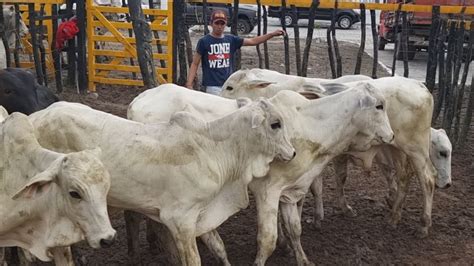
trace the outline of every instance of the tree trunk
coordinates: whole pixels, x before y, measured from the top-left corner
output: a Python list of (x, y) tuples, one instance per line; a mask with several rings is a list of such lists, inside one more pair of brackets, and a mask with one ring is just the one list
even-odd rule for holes
[(395, 75), (396, 67), (397, 54), (398, 54), (400, 47), (398, 39), (398, 38), (402, 37), (398, 34), (400, 26), (399, 25), (400, 16), (402, 4), (400, 2), (399, 4), (397, 10), (395, 14), (395, 18), (394, 43), (394, 49), (392, 65), (392, 76), (394, 76)]
[(308, 27), (306, 41), (303, 55), (302, 68), (302, 76), (305, 77), (307, 76), (309, 53), (311, 46), (314, 29), (314, 24), (315, 14), (316, 10), (319, 5), (319, 0), (313, 0), (310, 7), (309, 14), (308, 23)]
[(364, 3), (360, 3), (361, 21), (361, 42), (357, 56), (355, 69), (354, 74), (360, 74), (361, 65), (362, 61), (362, 57), (364, 53), (365, 48), (366, 36), (366, 13), (365, 15), (366, 10), (365, 5)]
[(372, 74), (372, 78), (376, 79), (377, 77), (378, 56), (378, 36), (376, 27), (376, 23), (375, 10), (370, 10), (371, 20), (371, 26), (373, 42), (373, 55), (374, 53), (373, 61)]
[[(285, 35), (284, 36), (284, 47), (285, 55), (284, 53), (285, 67), (285, 72), (287, 75), (290, 74), (290, 68), (289, 49), (289, 39), (287, 34)], [(281, 25), (283, 29), (285, 32), (287, 31), (285, 23), (286, 5), (286, 0), (281, 0), (281, 9), (282, 11), (280, 15), (280, 19)]]
[[(130, 0), (128, 4), (129, 5), (130, 19), (131, 19), (136, 41), (136, 47), (138, 59), (139, 64), (144, 85), (147, 89), (156, 87), (158, 84), (156, 77), (156, 70), (154, 64), (153, 56), (153, 52), (151, 44), (152, 40), (152, 33), (149, 25), (145, 19), (141, 5), (141, 2), (138, 0)], [(179, 24), (177, 27), (183, 26)]]
[(291, 5), (293, 15), (294, 15), (296, 19), (296, 23), (294, 23), (294, 35), (295, 47), (296, 65), (297, 71), (297, 75), (300, 76), (302, 75), (301, 68), (301, 55), (300, 46), (299, 31), (298, 22), (297, 24), (298, 18), (298, 14), (295, 5)]
[(426, 85), (431, 93), (434, 89), (436, 76), (437, 64), (437, 57), (436, 40), (439, 33), (440, 23), (440, 6), (433, 6), (432, 11), (432, 23), (430, 29), (429, 41), (428, 54), (428, 59), (426, 77)]

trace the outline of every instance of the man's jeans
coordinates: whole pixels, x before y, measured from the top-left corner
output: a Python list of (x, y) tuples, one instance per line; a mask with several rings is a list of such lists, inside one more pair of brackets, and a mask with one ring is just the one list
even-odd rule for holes
[(207, 86), (206, 89), (206, 93), (217, 95), (219, 96), (222, 90), (222, 87), (216, 86)]

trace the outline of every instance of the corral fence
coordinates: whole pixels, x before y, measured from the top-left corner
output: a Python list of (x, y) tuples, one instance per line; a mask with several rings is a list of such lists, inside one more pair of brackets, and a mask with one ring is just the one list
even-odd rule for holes
[[(79, 32), (75, 40), (70, 40), (65, 48), (67, 52), (68, 82), (77, 85), (80, 91), (94, 91), (97, 84), (119, 84), (151, 87), (166, 82), (173, 82), (183, 85), (186, 81), (188, 69), (192, 59), (193, 45), (189, 36), (189, 27), (186, 23), (186, 1), (168, 1), (165, 9), (160, 4), (159, 9), (154, 8), (154, 0), (149, 0), (149, 8), (140, 8), (139, 12), (131, 12), (133, 8), (127, 4), (139, 2), (122, 0), (121, 6), (99, 6), (91, 0), (66, 1), (66, 9), (62, 14), (58, 6), (64, 3), (60, 0), (0, 0), (0, 4), (15, 4), (17, 10), (29, 10), (21, 15), (30, 27), (30, 35), (22, 40), (23, 48), (28, 60), (21, 64), (18, 43), (12, 51), (16, 66), (34, 66), (40, 83), (46, 84), (48, 72), (54, 64), (57, 91), (61, 91), (62, 87), (60, 51), (53, 47), (57, 27), (60, 20), (66, 20), (75, 15), (78, 20)], [(338, 46), (335, 14), (338, 9), (359, 9), (361, 16), (361, 41), (353, 74), (360, 74), (362, 57), (366, 42), (366, 10), (370, 10), (373, 57), (371, 76), (377, 79), (378, 49), (383, 49), (385, 40), (379, 38), (380, 31), (388, 26), (388, 18), (377, 28), (375, 11), (380, 10), (393, 19), (389, 22), (394, 32), (395, 48), (391, 75), (395, 75), (396, 59), (403, 60), (404, 76), (409, 77), (409, 62), (416, 48), (411, 41), (414, 26), (411, 19), (418, 14), (425, 14), (428, 21), (425, 25), (428, 32), (426, 86), (434, 93), (436, 100), (433, 122), (445, 128), (455, 146), (462, 147), (466, 140), (470, 128), (474, 106), (474, 94), (471, 86), (466, 85), (473, 56), (474, 28), (474, 4), (472, 0), (462, 0), (409, 1), (388, 0), (384, 3), (357, 1), (259, 0), (202, 0), (203, 14), (206, 14), (207, 3), (227, 3), (232, 19), (232, 33), (237, 34), (237, 17), (239, 4), (257, 4), (257, 35), (265, 34), (268, 27), (267, 6), (282, 6), (280, 22), (283, 30), (294, 30), (295, 53), (289, 53), (289, 38), (285, 35), (283, 44), (286, 73), (307, 76), (309, 60), (318, 60), (309, 56), (313, 38), (315, 12), (317, 8), (331, 8), (333, 13), (331, 24), (325, 33), (332, 78), (342, 76), (342, 60)], [(297, 18), (296, 7), (309, 7), (309, 15), (307, 35), (304, 45), (300, 45), (299, 28), (297, 22), (290, 28), (285, 25), (285, 11)], [(264, 43), (262, 52), (257, 45), (259, 68), (269, 68), (268, 46)], [(296, 61), (296, 73), (290, 73), (290, 60)], [(237, 55), (236, 68), (240, 68), (240, 61)], [(201, 18), (207, 24), (207, 15)], [(5, 31), (0, 27), (2, 38)], [(141, 24), (142, 33), (137, 34)]]

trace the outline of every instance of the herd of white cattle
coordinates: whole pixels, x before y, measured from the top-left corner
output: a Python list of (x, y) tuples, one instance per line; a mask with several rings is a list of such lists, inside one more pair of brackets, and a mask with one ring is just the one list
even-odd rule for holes
[[(390, 222), (394, 227), (400, 221), (402, 208), (411, 176), (417, 176), (423, 192), (423, 208), (420, 237), (427, 236), (430, 228), (434, 187), (445, 188), (451, 185), (451, 144), (444, 131), (431, 128), (433, 97), (422, 82), (400, 77), (390, 77), (373, 80), (361, 75), (347, 76), (334, 80), (296, 77), (260, 69), (238, 70), (225, 83), (221, 97), (190, 90), (173, 84), (166, 84), (143, 92), (129, 105), (127, 120), (77, 103), (59, 102), (30, 116), (2, 113), (0, 156), (0, 247), (18, 246), (44, 261), (54, 260), (57, 265), (74, 265), (69, 246), (84, 239), (94, 248), (111, 246), (116, 234), (109, 221), (107, 209), (128, 210), (143, 214), (169, 228), (182, 265), (201, 265), (195, 237), (200, 237), (223, 264), (230, 265), (222, 240), (215, 229), (234, 214), (249, 204), (248, 187), (254, 196), (257, 207), (258, 225), (256, 265), (264, 265), (276, 247), (277, 237), (286, 241), (294, 252), (298, 265), (311, 265), (301, 245), (301, 207), (306, 193), (311, 189), (316, 202), (314, 224), (318, 227), (324, 217), (321, 172), (332, 160), (336, 174), (339, 208), (350, 216), (356, 213), (346, 202), (343, 186), (347, 176), (346, 167), (349, 160), (369, 168), (374, 160), (383, 167), (389, 190), (387, 201), (392, 209)], [(4, 260), (0, 252), (0, 266)]]

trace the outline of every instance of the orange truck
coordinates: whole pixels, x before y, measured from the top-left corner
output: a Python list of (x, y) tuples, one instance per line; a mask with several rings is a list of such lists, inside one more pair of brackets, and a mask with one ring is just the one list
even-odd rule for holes
[[(428, 46), (428, 41), (430, 33), (430, 26), (432, 23), (432, 13), (428, 12), (410, 12), (408, 15), (408, 59), (411, 60), (414, 58), (417, 51), (427, 50)], [(396, 16), (394, 11), (382, 11), (380, 15), (378, 50), (384, 50), (387, 43), (394, 43), (396, 34), (399, 34), (396, 40), (400, 40), (400, 34), (402, 27), (402, 16), (400, 16), (398, 25), (396, 25)], [(474, 6), (474, 0), (414, 0), (407, 2), (405, 4), (424, 5), (457, 6)], [(456, 19), (461, 18), (460, 14), (452, 14), (449, 18)], [(468, 21), (472, 20), (470, 15), (465, 15), (464, 19)], [(400, 51), (397, 55), (397, 59), (402, 59), (403, 55)], [(387, 0), (387, 3), (400, 3), (396, 0)], [(448, 18), (447, 14), (441, 14), (441, 17)], [(468, 39), (468, 32), (466, 32), (466, 42)]]

